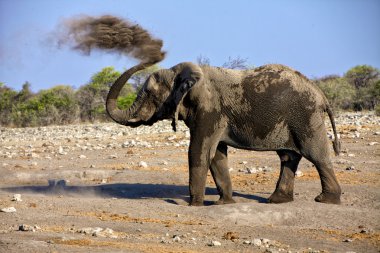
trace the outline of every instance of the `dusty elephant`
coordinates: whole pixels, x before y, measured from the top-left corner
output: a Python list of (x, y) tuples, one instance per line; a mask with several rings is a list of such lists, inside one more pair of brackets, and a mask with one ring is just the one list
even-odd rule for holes
[(241, 71), (207, 66), (200, 66), (185, 62), (168, 69), (162, 69), (149, 76), (134, 103), (128, 110), (124, 111), (117, 108), (116, 100), (122, 87), (134, 73), (147, 67), (152, 63), (141, 63), (124, 72), (112, 86), (108, 95), (106, 107), (109, 115), (117, 123), (133, 127), (152, 124), (162, 119), (172, 119), (174, 130), (178, 120), (183, 120), (190, 130), (190, 146), (188, 151), (189, 175), (190, 205), (203, 205), (207, 173), (210, 168), (220, 196), (218, 204), (233, 203), (232, 189), (227, 160), (227, 146), (243, 149), (261, 151), (276, 151), (281, 161), (281, 172), (275, 190), (268, 200), (271, 204), (293, 201), (294, 176), (300, 161), (303, 156), (314, 164), (321, 178), (322, 193), (314, 199), (319, 202), (339, 204), (340, 200), (341, 190), (333, 170), (329, 152), (329, 145), (324, 122), (324, 113), (327, 112), (332, 125), (335, 137), (333, 143), (334, 153), (339, 154), (340, 145), (337, 135), (333, 115), (326, 98), (316, 86), (300, 73), (282, 65), (267, 65), (250, 70)]

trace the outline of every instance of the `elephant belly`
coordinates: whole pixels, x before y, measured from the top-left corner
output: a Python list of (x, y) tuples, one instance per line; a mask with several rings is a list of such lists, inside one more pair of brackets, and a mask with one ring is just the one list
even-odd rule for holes
[(236, 148), (243, 149), (262, 151), (277, 150), (283, 149), (298, 150), (294, 143), (292, 136), (288, 127), (284, 122), (280, 122), (272, 127), (266, 129), (262, 127), (255, 126), (252, 124), (246, 124), (230, 126), (224, 133), (221, 141), (222, 141), (228, 145)]

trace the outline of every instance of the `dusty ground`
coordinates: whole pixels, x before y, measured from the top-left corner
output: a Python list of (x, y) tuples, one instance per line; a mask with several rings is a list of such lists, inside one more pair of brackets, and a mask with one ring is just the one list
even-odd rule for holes
[[(279, 160), (274, 152), (256, 152), (228, 149), (236, 204), (220, 206), (211, 205), (217, 198), (215, 186), (209, 175), (205, 207), (188, 207), (188, 180), (187, 157), (188, 134), (183, 126), (176, 134), (170, 132), (170, 121), (148, 128), (131, 129), (113, 124), (74, 125), (70, 126), (16, 129), (0, 128), (0, 208), (14, 207), (17, 212), (0, 212), (0, 252), (283, 252), (380, 252), (380, 118), (370, 114), (350, 114), (338, 116), (338, 125), (343, 147), (341, 156), (333, 158), (334, 167), (343, 190), (342, 205), (330, 205), (315, 203), (313, 199), (321, 190), (319, 178), (311, 163), (303, 159), (299, 168), (303, 175), (296, 179), (294, 202), (278, 205), (264, 203), (274, 189), (279, 171)], [(15, 194), (21, 194), (22, 201), (11, 201)], [(268, 243), (257, 246), (263, 241), (253, 239), (270, 239)], [(246, 173), (255, 166), (257, 173)]]

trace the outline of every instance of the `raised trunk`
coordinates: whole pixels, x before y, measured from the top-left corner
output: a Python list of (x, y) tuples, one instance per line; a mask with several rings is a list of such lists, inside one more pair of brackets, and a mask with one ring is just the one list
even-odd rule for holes
[(124, 111), (119, 109), (117, 105), (117, 99), (123, 86), (124, 86), (132, 75), (138, 71), (142, 70), (152, 65), (152, 63), (141, 63), (124, 72), (115, 82), (111, 87), (107, 97), (106, 104), (106, 109), (109, 116), (116, 122), (123, 125), (129, 125), (128, 120), (134, 115), (135, 106), (131, 106), (128, 110)]

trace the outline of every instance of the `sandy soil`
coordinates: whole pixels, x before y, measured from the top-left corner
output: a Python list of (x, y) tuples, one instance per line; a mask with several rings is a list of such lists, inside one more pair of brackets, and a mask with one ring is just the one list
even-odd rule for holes
[[(212, 204), (218, 197), (210, 174), (207, 183), (205, 207), (188, 207), (188, 185), (187, 152), (188, 134), (183, 126), (178, 133), (170, 133), (170, 121), (159, 126), (140, 130), (126, 128), (112, 123), (55, 127), (15, 129), (0, 128), (0, 208), (14, 207), (16, 212), (0, 212), (0, 252), (220, 252), (380, 252), (380, 119), (372, 115), (371, 121), (365, 121), (365, 114), (357, 118), (349, 114), (337, 121), (343, 147), (342, 155), (335, 157), (331, 148), (335, 170), (343, 190), (342, 205), (330, 205), (317, 203), (313, 200), (321, 191), (319, 176), (311, 163), (303, 159), (298, 169), (303, 173), (296, 180), (294, 201), (286, 204), (267, 204), (266, 200), (274, 190), (279, 172), (279, 160), (275, 152), (257, 152), (229, 149), (230, 165), (236, 204), (219, 206)], [(13, 201), (14, 194), (21, 194), (22, 201)], [(257, 168), (257, 173), (248, 173), (247, 168)], [(269, 242), (256, 240), (266, 238)]]

